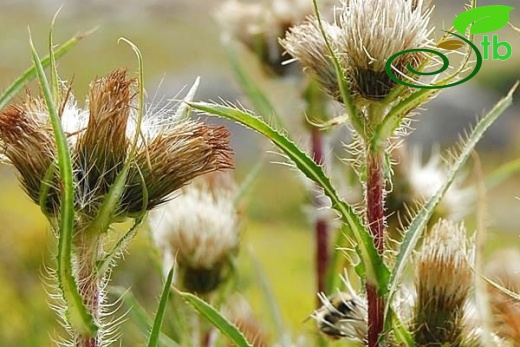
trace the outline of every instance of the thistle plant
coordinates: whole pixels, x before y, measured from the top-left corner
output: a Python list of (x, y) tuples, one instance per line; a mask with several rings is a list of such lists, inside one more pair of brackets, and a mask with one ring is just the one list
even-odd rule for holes
[[(142, 79), (128, 78), (125, 70), (117, 70), (92, 82), (86, 108), (78, 108), (70, 87), (58, 79), (51, 50), (51, 86), (47, 81), (38, 54), (33, 50), (34, 61), (43, 92), (41, 97), (27, 96), (25, 101), (12, 104), (0, 112), (0, 138), (2, 153), (18, 172), (20, 183), (32, 201), (39, 205), (59, 240), (56, 267), (49, 269), (50, 280), (54, 282), (53, 304), (70, 336), (63, 344), (81, 347), (110, 345), (117, 337), (113, 324), (105, 318), (109, 314), (105, 291), (115, 260), (127, 246), (146, 212), (167, 201), (174, 192), (199, 175), (231, 167), (231, 151), (228, 145), (228, 133), (226, 129), (186, 118), (186, 108), (169, 106), (164, 108), (144, 107)], [(113, 249), (107, 249), (114, 224), (129, 218), (135, 220), (135, 225), (124, 234)]]
[[(403, 239), (395, 252), (387, 247), (387, 217), (396, 211), (385, 211), (385, 198), (392, 185), (392, 152), (410, 130), (409, 123), (422, 105), (435, 96), (444, 88), (464, 79), (464, 75), (470, 69), (471, 37), (465, 39), (469, 46), (462, 54), (461, 66), (438, 70), (436, 76), (428, 72), (438, 67), (437, 55), (430, 55), (437, 45), (432, 36), (433, 28), (428, 25), (433, 8), (428, 1), (345, 0), (336, 12), (337, 20), (330, 22), (324, 21), (314, 0), (315, 15), (301, 24), (291, 27), (280, 43), (286, 50), (321, 87), (330, 97), (343, 105), (345, 114), (325, 123), (330, 126), (346, 122), (353, 134), (353, 141), (348, 147), (355, 158), (354, 168), (363, 187), (364, 201), (361, 208), (347, 203), (340, 197), (318, 161), (313, 161), (285, 135), (275, 129), (262, 119), (269, 115), (260, 114), (260, 118), (245, 110), (227, 105), (219, 105), (208, 103), (189, 103), (195, 108), (203, 112), (234, 120), (266, 136), (289, 158), (302, 173), (321, 187), (342, 221), (344, 234), (337, 238), (352, 239), (359, 262), (355, 270), (365, 288), (361, 296), (366, 298), (367, 314), (367, 336), (356, 337), (358, 342), (369, 347), (388, 345), (470, 345), (470, 329), (463, 329), (461, 318), (472, 284), (468, 263), (470, 248), (463, 247), (465, 235), (459, 228), (446, 221), (433, 228), (432, 233), (423, 246), (423, 255), (415, 264), (419, 278), (416, 284), (418, 293), (413, 305), (417, 310), (410, 316), (396, 306), (408, 263), (432, 216), (485, 130), (511, 102), (513, 90), (478, 122), (472, 131), (447, 158), (447, 168), (433, 192), (426, 192), (420, 197), (426, 201), (416, 211), (401, 231)], [(323, 295), (324, 309), (338, 316), (338, 326), (331, 327), (318, 309), (316, 315), (319, 329), (339, 332), (338, 336), (352, 336), (353, 324)], [(460, 297), (452, 303), (449, 290), (440, 281), (441, 276), (460, 276), (464, 272), (465, 286), (460, 288)], [(438, 329), (445, 333), (427, 337), (427, 329)], [(416, 88), (407, 83), (399, 83), (392, 77), (399, 76), (401, 81), (413, 81)], [(426, 267), (440, 270), (427, 276)], [(455, 251), (452, 241), (461, 247)], [(438, 294), (432, 299), (429, 290)]]

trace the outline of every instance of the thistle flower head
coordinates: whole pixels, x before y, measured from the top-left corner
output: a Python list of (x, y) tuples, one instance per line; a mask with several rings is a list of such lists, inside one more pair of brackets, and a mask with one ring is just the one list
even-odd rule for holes
[(415, 283), (417, 294), (412, 321), (412, 328), (416, 345), (421, 346), (433, 346), (437, 345), (462, 346), (468, 337), (464, 323), (465, 308), (470, 294), (472, 283), (472, 272), (468, 260), (469, 251), (466, 239), (465, 227), (446, 220), (440, 220), (432, 229), (425, 239), (422, 248), (419, 252), (416, 266)]
[(202, 177), (182, 189), (179, 196), (150, 213), (149, 220), (156, 244), (162, 249), (164, 256), (165, 268), (169, 268), (175, 263), (179, 274), (180, 285), (193, 292), (204, 294), (212, 291), (217, 288), (224, 278), (230, 259), (237, 249), (239, 240), (237, 211), (234, 206), (234, 186), (230, 183), (229, 178), (221, 175), (211, 175), (207, 177)]
[[(407, 49), (420, 48), (430, 45), (430, 36), (429, 21), (431, 11), (422, 0), (413, 1), (401, 0), (396, 1), (374, 0), (344, 0), (340, 9), (338, 23), (328, 24), (324, 23), (325, 31), (332, 48), (339, 60), (340, 65), (349, 84), (353, 96), (364, 99), (377, 100), (384, 98), (396, 84), (386, 73), (385, 68), (387, 60), (396, 54)], [(328, 48), (317, 25), (312, 20), (301, 27), (293, 28), (282, 43), (287, 52), (300, 61), (303, 67), (314, 74), (331, 96), (341, 101), (337, 84), (324, 83), (323, 74), (328, 75), (335, 70)], [(425, 57), (420, 53), (408, 53), (400, 56), (393, 61), (392, 68), (399, 74), (407, 74), (407, 65), (416, 68)]]
[(246, 338), (251, 343), (253, 347), (263, 347), (272, 346), (269, 338), (261, 323), (256, 316), (247, 300), (243, 297), (238, 295), (233, 295), (228, 301), (223, 311), (224, 314), (228, 319), (232, 323), (239, 328)]
[(313, 12), (312, 2), (304, 0), (273, 0), (271, 4), (253, 3), (246, 3), (235, 0), (230, 0), (223, 5), (217, 12), (217, 18), (227, 35), (235, 38), (241, 42), (258, 57), (266, 71), (279, 75), (285, 75), (290, 71), (288, 67), (282, 64), (283, 60), (282, 54), (283, 52), (278, 41), (279, 38), (283, 37), (288, 29), (304, 21), (305, 18)]
[[(132, 152), (138, 118), (134, 98), (136, 94), (132, 89), (135, 80), (127, 78), (125, 70), (117, 70), (103, 78), (96, 79), (91, 85), (86, 110), (79, 108), (70, 92), (62, 93), (59, 108), (62, 127), (67, 138), (73, 166), (75, 193), (75, 210), (88, 219), (95, 217), (108, 192), (127, 161), (131, 161), (124, 189), (116, 213), (117, 217), (134, 216), (152, 208), (165, 201), (171, 193), (180, 188), (198, 175), (231, 167), (230, 152), (228, 145), (228, 132), (223, 128), (208, 125), (202, 122), (185, 119), (178, 116), (175, 109), (149, 109), (145, 111), (143, 126), (134, 152)], [(55, 215), (60, 205), (60, 181), (57, 166), (56, 147), (48, 111), (42, 99), (29, 97), (25, 103), (8, 107), (0, 113), (0, 140), (3, 155), (8, 158), (18, 171), (22, 185), (34, 202), (39, 203), (41, 192), (48, 189), (44, 209), (50, 215)]]

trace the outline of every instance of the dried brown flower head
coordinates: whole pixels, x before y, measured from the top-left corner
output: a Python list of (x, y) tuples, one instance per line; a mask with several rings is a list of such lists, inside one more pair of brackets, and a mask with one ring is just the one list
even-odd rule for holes
[[(136, 94), (132, 89), (135, 79), (127, 79), (125, 70), (117, 70), (103, 78), (98, 79), (91, 83), (87, 110), (78, 108), (73, 97), (68, 91), (62, 94), (59, 110), (63, 129), (68, 139), (73, 165), (75, 185), (75, 210), (83, 216), (93, 218), (97, 213), (107, 193), (126, 162), (131, 159), (131, 166), (116, 217), (134, 216), (165, 202), (170, 194), (201, 174), (231, 167), (229, 135), (226, 129), (183, 118), (176, 114), (176, 108), (146, 109), (134, 158), (129, 158), (137, 124), (137, 111), (134, 98)], [(49, 189), (44, 205), (46, 213), (54, 215), (59, 207), (60, 185), (56, 163), (56, 147), (48, 112), (42, 99), (29, 97), (25, 103), (8, 107), (0, 113), (0, 142), (2, 146), (2, 153), (17, 169), (23, 186), (33, 201), (39, 204), (42, 190)]]

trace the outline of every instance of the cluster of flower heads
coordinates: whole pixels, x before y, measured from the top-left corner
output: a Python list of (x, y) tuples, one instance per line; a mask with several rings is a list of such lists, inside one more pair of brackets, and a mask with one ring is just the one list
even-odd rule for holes
[(281, 63), (288, 59), (283, 54), (284, 48), (279, 44), (279, 39), (284, 37), (289, 29), (302, 22), (313, 13), (313, 6), (312, 1), (304, 0), (274, 0), (270, 3), (252, 2), (243, 2), (236, 0), (230, 0), (223, 4), (217, 13), (217, 18), (223, 28), (225, 35), (232, 37), (242, 43), (257, 56), (266, 70), (277, 75), (285, 75), (291, 71), (290, 66)]
[[(344, 0), (338, 13), (339, 19), (332, 23), (323, 21), (320, 24), (316, 18), (310, 18), (303, 24), (293, 27), (281, 43), (288, 53), (300, 62), (304, 69), (313, 75), (330, 95), (338, 101), (343, 102), (338, 84), (338, 76), (332, 58), (331, 49), (337, 57), (341, 68), (348, 82), (352, 94), (356, 100), (364, 99), (375, 100), (384, 99), (397, 84), (388, 75), (385, 70), (386, 61), (396, 54), (408, 49), (430, 47), (431, 43), (430, 35), (432, 30), (429, 26), (431, 11), (427, 2), (421, 0), (413, 1), (349, 0)], [(407, 65), (417, 68), (426, 56), (420, 52), (401, 55), (394, 60), (392, 67), (397, 75), (404, 76), (408, 75)]]
[[(229, 134), (225, 128), (209, 125), (203, 122), (184, 118), (177, 114), (175, 109), (150, 109), (145, 111), (137, 143), (135, 143), (138, 115), (133, 87), (136, 80), (127, 78), (125, 70), (116, 70), (106, 77), (97, 79), (91, 85), (86, 109), (79, 108), (69, 89), (61, 93), (58, 107), (62, 127), (67, 139), (72, 160), (75, 186), (75, 211), (90, 220), (95, 217), (106, 195), (127, 161), (131, 161), (125, 187), (116, 213), (117, 217), (131, 217), (153, 208), (167, 200), (169, 195), (199, 175), (232, 167)], [(26, 101), (8, 107), (0, 113), (0, 147), (3, 158), (17, 168), (22, 186), (33, 201), (39, 205), (43, 192), (47, 191), (42, 208), (48, 216), (55, 216), (59, 210), (61, 182), (57, 166), (57, 151), (48, 110), (43, 99), (29, 96)], [(136, 150), (132, 158), (132, 149), (135, 144)]]
[[(476, 310), (474, 293), (475, 275), (472, 264), (474, 245), (468, 238), (463, 224), (441, 219), (432, 228), (425, 238), (412, 263), (415, 275), (412, 288), (403, 288), (393, 303), (396, 312), (401, 320), (407, 324), (414, 342), (418, 346), (483, 346), (482, 329), (481, 324), (486, 317)], [(516, 250), (508, 250), (497, 255), (489, 264), (486, 270), (486, 276), (514, 294), (512, 295), (490, 284), (487, 289), (491, 307), (490, 321), (493, 328), (490, 337), (496, 346), (517, 346), (520, 342), (520, 285), (520, 252)], [(321, 294), (320, 298), (323, 304), (312, 316), (316, 321), (319, 330), (326, 336), (334, 340), (343, 339), (365, 344), (367, 328), (367, 306), (365, 297), (354, 292), (348, 281), (344, 278), (348, 292), (339, 292), (329, 297)], [(388, 346), (398, 345), (390, 334), (387, 338)]]
[(223, 283), (230, 270), (232, 258), (238, 247), (239, 237), (239, 223), (237, 211), (235, 207), (235, 186), (231, 177), (223, 172), (203, 176), (195, 180), (190, 184), (180, 190), (179, 196), (150, 213), (149, 222), (155, 242), (162, 251), (164, 268), (169, 269), (175, 265), (176, 277), (176, 283), (181, 287), (191, 292), (206, 294), (215, 290)]

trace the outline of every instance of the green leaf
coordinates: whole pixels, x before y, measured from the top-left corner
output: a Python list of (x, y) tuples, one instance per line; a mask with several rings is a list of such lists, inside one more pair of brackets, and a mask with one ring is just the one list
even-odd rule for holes
[(349, 234), (356, 242), (360, 252), (360, 256), (365, 266), (367, 274), (367, 282), (377, 287), (381, 293), (386, 292), (388, 280), (389, 271), (376, 249), (372, 237), (364, 226), (361, 217), (355, 212), (353, 208), (342, 200), (336, 192), (330, 181), (321, 168), (291, 141), (286, 137), (271, 127), (263, 121), (243, 111), (230, 107), (201, 102), (189, 104), (198, 110), (229, 119), (235, 121), (260, 133), (268, 138), (292, 160), (303, 174), (323, 188), (325, 194), (331, 199), (333, 208), (339, 212), (344, 224), (348, 226)]
[(485, 6), (482, 6), (465, 11), (459, 14), (454, 20), (453, 25), (459, 33), (464, 34), (469, 26), (472, 24), (470, 31), (471, 34), (483, 34), (500, 29), (507, 25), (510, 19), (510, 13), (514, 8), (514, 7), (502, 5), (489, 5)]
[(340, 278), (339, 274), (343, 271), (343, 266), (345, 262), (345, 256), (341, 249), (344, 248), (351, 247), (351, 243), (347, 236), (348, 230), (345, 230), (346, 226), (343, 226), (337, 233), (336, 238), (333, 243), (335, 249), (333, 249), (329, 267), (328, 268), (326, 278), (326, 294), (330, 294), (339, 287), (340, 283)]
[(281, 313), (279, 309), (279, 306), (275, 299), (274, 294), (267, 278), (265, 274), (263, 269), (254, 253), (249, 249), (248, 253), (250, 257), (253, 267), (255, 273), (262, 293), (264, 295), (264, 299), (267, 304), (267, 308), (269, 309), (270, 316), (274, 326), (277, 337), (277, 341), (282, 342), (286, 342), (287, 336)]
[[(120, 287), (109, 287), (108, 290), (110, 294), (120, 297), (125, 306), (128, 308), (128, 312), (135, 318), (131, 321), (134, 322), (142, 333), (148, 335), (150, 327), (152, 324), (152, 320), (146, 311), (146, 310), (132, 293), (129, 289), (127, 289)], [(165, 334), (161, 332), (160, 337), (160, 345), (168, 347), (179, 347), (179, 344), (174, 340)]]
[[(37, 69), (34, 65), (28, 69), (9, 86), (0, 96), (0, 110), (7, 106), (12, 98), (23, 88), (23, 86), (32, 80), (37, 76)], [(86, 33), (77, 35), (58, 47), (54, 52), (55, 59), (62, 57), (66, 53), (76, 45), (79, 41), (92, 32), (93, 31)], [(44, 68), (50, 65), (51, 61), (50, 56), (47, 56), (40, 60), (42, 67)]]
[(500, 166), (496, 169), (490, 174), (486, 177), (485, 182), (488, 189), (492, 188), (498, 185), (519, 171), (520, 171), (520, 158), (511, 161), (507, 163)]
[(166, 311), (166, 306), (168, 302), (168, 299), (171, 288), (174, 271), (173, 267), (169, 272), (166, 281), (164, 285), (159, 304), (154, 320), (154, 322), (149, 338), (148, 347), (158, 347), (159, 341), (163, 319)]
[(56, 108), (50, 87), (40, 59), (37, 53), (31, 38), (30, 42), (32, 57), (49, 114), (52, 125), (57, 148), (58, 160), (58, 166), (62, 185), (61, 190), (61, 201), (59, 223), (59, 233), (57, 261), (58, 265), (58, 281), (67, 305), (67, 319), (74, 330), (82, 336), (90, 337), (95, 335), (98, 329), (92, 317), (84, 305), (75, 280), (73, 275), (72, 256), (72, 240), (74, 229), (74, 186), (71, 156), (69, 150), (67, 140), (61, 125), (61, 120)]
[(253, 345), (249, 343), (240, 330), (223, 316), (213, 307), (203, 300), (192, 294), (178, 291), (179, 295), (189, 304), (202, 316), (214, 326), (236, 346), (241, 347), (252, 347)]
[(422, 235), (432, 214), (453, 181), (471, 154), (475, 146), (482, 136), (487, 128), (495, 121), (512, 102), (512, 95), (518, 84), (517, 82), (509, 92), (507, 96), (498, 102), (489, 113), (484, 116), (476, 125), (461, 149), (459, 154), (455, 159), (445, 182), (434, 195), (430, 198), (411, 222), (399, 250), (394, 267), (391, 274), (389, 300), (387, 300), (386, 311), (388, 313), (392, 301), (392, 297), (397, 290), (403, 273), (413, 251), (418, 241)]

